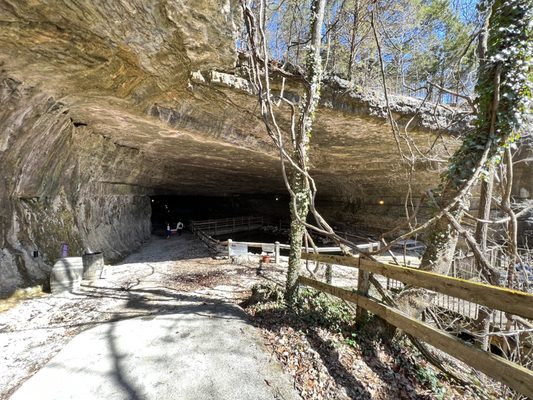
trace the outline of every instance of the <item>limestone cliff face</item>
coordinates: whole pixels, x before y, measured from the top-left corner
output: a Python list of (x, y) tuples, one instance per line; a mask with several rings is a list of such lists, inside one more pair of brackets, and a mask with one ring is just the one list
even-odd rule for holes
[[(0, 171), (0, 296), (9, 293), (14, 287), (44, 281), (59, 254), (62, 243), (68, 243), (71, 255), (80, 255), (84, 250), (103, 251), (109, 262), (134, 249), (150, 234), (150, 201), (146, 194), (170, 186), (173, 179), (196, 185), (188, 170), (177, 178), (173, 178), (171, 154), (177, 149), (167, 146), (179, 135), (159, 122), (142, 120), (149, 108), (160, 101), (175, 104), (184, 95), (191, 70), (231, 64), (235, 54), (233, 40), (236, 27), (235, 1), (224, 0), (216, 2), (189, 0), (147, 2), (138, 0), (97, 1), (71, 0), (45, 2), (0, 0)], [(194, 141), (184, 134), (181, 151), (189, 152)], [(201, 163), (201, 153), (193, 160), (208, 175), (209, 168)], [(205, 144), (203, 153), (209, 152), (210, 146)]]
[(122, 193), (106, 185), (94, 185), (92, 181), (117, 165), (125, 169), (129, 163), (131, 173), (135, 173), (135, 165), (140, 159), (132, 155), (130, 149), (117, 147), (101, 136), (95, 135), (85, 126), (76, 127), (66, 106), (47, 95), (4, 76), (0, 81), (0, 164), (2, 168), (2, 179), (0, 183), (0, 281), (0, 295), (5, 295), (18, 286), (42, 282), (46, 280), (52, 265), (59, 256), (62, 243), (68, 243), (70, 255), (81, 255), (85, 249), (103, 251), (108, 260), (122, 256), (136, 247), (151, 234), (149, 198), (136, 193), (136, 188), (122, 188)]
[(0, 5), (2, 53), (12, 55), (3, 59), (6, 66), (17, 66), (11, 71), (18, 71), (26, 81), (33, 80), (58, 90), (74, 89), (78, 93), (90, 91), (97, 95), (112, 94), (122, 98), (131, 97), (140, 102), (147, 102), (165, 92), (170, 94), (188, 80), (190, 71), (201, 68), (215, 68), (230, 63), (235, 55), (233, 42), (238, 8), (236, 0), (162, 0), (154, 1), (132, 0), (58, 0), (42, 2), (30, 0), (11, 1), (1, 0)]
[[(71, 254), (79, 255), (86, 248), (103, 251), (109, 260), (131, 251), (150, 234), (150, 207), (148, 195), (163, 194), (221, 196), (236, 194), (272, 194), (285, 192), (277, 153), (265, 131), (249, 84), (239, 71), (242, 62), (235, 49), (235, 39), (241, 19), (237, 0), (56, 0), (50, 1), (0, 0), (0, 241), (0, 291), (45, 279), (64, 242), (69, 243)], [(311, 166), (327, 216), (373, 229), (389, 227), (403, 214), (403, 197), (409, 180), (414, 194), (435, 185), (445, 161), (459, 140), (449, 133), (462, 128), (466, 113), (427, 105), (407, 98), (390, 99), (394, 115), (401, 127), (409, 125), (413, 143), (402, 140), (400, 147), (405, 151), (416, 142), (416, 151), (422, 153), (411, 176), (385, 118), (384, 104), (378, 95), (364, 95), (352, 92), (347, 82), (332, 78), (327, 81), (312, 138)], [(287, 82), (286, 95), (298, 101), (298, 84)], [(279, 123), (286, 128), (290, 122), (288, 108), (279, 112)]]

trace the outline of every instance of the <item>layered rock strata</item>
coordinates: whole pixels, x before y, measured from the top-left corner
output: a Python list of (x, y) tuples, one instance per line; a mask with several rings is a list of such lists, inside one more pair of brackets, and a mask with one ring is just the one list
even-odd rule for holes
[(137, 187), (101, 183), (95, 184), (93, 180), (111, 175), (114, 180), (115, 171), (124, 171), (124, 177), (135, 174), (140, 157), (127, 148), (117, 146), (102, 136), (93, 134), (87, 126), (76, 126), (65, 104), (11, 79), (3, 77), (0, 93), (0, 128), (2, 143), (0, 150), (0, 161), (3, 176), (0, 182), (0, 255), (0, 291), (4, 294), (16, 287), (46, 281), (53, 264), (60, 255), (64, 243), (68, 245), (70, 254), (77, 255), (88, 249), (98, 249), (104, 252), (109, 261), (115, 259), (135, 248), (150, 235), (150, 201)]
[[(272, 194), (285, 192), (277, 152), (265, 132), (249, 82), (240, 74), (242, 63), (234, 46), (241, 19), (237, 0), (188, 0), (148, 2), (139, 0), (59, 0), (48, 2), (0, 0), (0, 206), (0, 291), (5, 294), (17, 286), (45, 280), (64, 243), (68, 243), (71, 255), (78, 255), (86, 249), (103, 251), (107, 260), (117, 259), (140, 244), (150, 234), (150, 195), (161, 194), (220, 196), (236, 194)], [(438, 174), (458, 141), (451, 133), (463, 128), (466, 113), (422, 104), (414, 99), (392, 98), (391, 109), (401, 128), (408, 127), (411, 136), (394, 137), (387, 122), (383, 99), (379, 95), (354, 93), (347, 82), (331, 77), (326, 83), (312, 139), (312, 169), (327, 216), (377, 230), (392, 226), (404, 212), (404, 194), (409, 183), (415, 196), (438, 181)], [(298, 84), (287, 81), (286, 96), (298, 101)], [(289, 125), (289, 109), (281, 109), (278, 117), (283, 128)], [(410, 148), (416, 155), (412, 172), (405, 160), (411, 157)]]

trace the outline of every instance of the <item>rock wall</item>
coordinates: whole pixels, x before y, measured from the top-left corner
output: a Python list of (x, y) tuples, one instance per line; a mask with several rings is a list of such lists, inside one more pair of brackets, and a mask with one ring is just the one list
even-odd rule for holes
[(86, 249), (103, 251), (106, 261), (114, 261), (129, 253), (150, 236), (151, 230), (151, 224), (150, 220), (151, 210), (150, 200), (149, 196), (129, 195), (114, 195), (86, 196), (80, 201), (77, 208), (77, 220), (79, 224)]
[[(279, 154), (265, 130), (244, 66), (246, 60), (236, 52), (235, 44), (241, 20), (238, 0), (160, 0), (154, 3), (138, 0), (59, 0), (51, 2), (0, 0), (0, 204), (0, 292), (6, 293), (17, 285), (44, 281), (64, 242), (69, 244), (72, 256), (87, 249), (104, 251), (109, 262), (136, 248), (150, 233), (150, 194), (215, 197), (252, 196), (243, 207), (261, 206), (263, 200), (287, 195), (280, 171)], [(399, 143), (403, 153), (410, 157), (409, 149), (416, 147), (414, 173), (404, 160), (387, 121), (383, 97), (376, 93), (355, 93), (349, 82), (331, 77), (325, 82), (311, 142), (310, 167), (319, 191), (316, 198), (326, 206), (320, 208), (326, 217), (370, 231), (385, 231), (405, 217), (403, 200), (409, 184), (415, 197), (437, 184), (449, 156), (460, 143), (459, 134), (471, 120), (468, 110), (422, 104), (419, 100), (392, 96), (389, 100), (393, 116), (401, 128), (408, 126), (412, 137)], [(284, 96), (298, 102), (301, 89), (298, 80), (286, 80)], [(280, 107), (277, 121), (287, 134), (290, 123), (290, 106)], [(282, 215), (287, 204), (280, 200), (271, 208), (272, 215)], [(280, 80), (272, 81), (273, 91), (280, 90)], [(524, 180), (531, 176), (524, 170)]]
[(135, 174), (140, 155), (135, 156), (130, 149), (118, 146), (84, 126), (75, 122), (65, 104), (38, 90), (0, 74), (0, 164), (2, 171), (0, 188), (0, 296), (6, 296), (18, 286), (46, 282), (51, 267), (60, 254), (61, 244), (68, 243), (70, 255), (80, 255), (87, 248), (104, 252), (105, 257), (111, 260), (122, 256), (136, 247), (150, 235), (150, 201), (141, 188), (126, 185), (94, 184), (95, 180), (113, 176), (115, 172)]

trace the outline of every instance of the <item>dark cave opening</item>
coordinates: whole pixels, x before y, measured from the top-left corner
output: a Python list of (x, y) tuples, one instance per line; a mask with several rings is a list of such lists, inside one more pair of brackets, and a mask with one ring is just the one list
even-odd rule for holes
[(193, 196), (161, 195), (151, 196), (151, 206), (152, 210), (151, 219), (153, 232), (160, 232), (164, 230), (167, 223), (174, 227), (181, 220), (186, 226), (192, 221), (251, 216), (263, 217), (276, 224), (289, 222), (289, 196), (277, 193), (256, 195), (244, 194), (228, 196)]

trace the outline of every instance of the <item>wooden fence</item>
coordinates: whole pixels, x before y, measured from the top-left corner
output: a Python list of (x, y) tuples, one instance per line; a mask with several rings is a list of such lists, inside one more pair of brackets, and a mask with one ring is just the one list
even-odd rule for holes
[[(527, 396), (533, 398), (533, 371), (494, 354), (479, 349), (446, 332), (405, 314), (398, 310), (368, 296), (371, 274), (382, 276), (389, 287), (392, 282), (423, 288), (437, 293), (443, 303), (451, 298), (478, 306), (484, 306), (499, 311), (500, 318), (506, 313), (533, 320), (533, 294), (470, 281), (455, 277), (441, 275), (411, 267), (388, 264), (363, 258), (319, 254), (340, 252), (340, 247), (322, 247), (313, 254), (303, 249), (302, 259), (333, 265), (339, 265), (358, 269), (358, 277), (357, 292), (341, 288), (302, 276), (299, 277), (299, 283), (333, 295), (356, 304), (358, 313), (371, 312), (407, 333), (445, 352)], [(276, 263), (280, 263), (280, 250), (289, 249), (289, 245), (278, 243), (235, 242), (230, 239), (226, 242), (217, 241), (210, 235), (252, 230), (262, 226), (264, 221), (261, 217), (240, 217), (225, 219), (193, 222), (190, 227), (195, 235), (214, 251), (227, 253), (231, 258), (238, 247), (241, 253), (248, 253), (248, 248), (260, 248), (262, 253), (273, 254)], [(356, 246), (362, 250), (379, 248), (379, 243), (370, 243)]]
[(364, 283), (364, 277), (373, 274), (400, 281), (407, 285), (423, 288), (469, 301), (531, 320), (533, 316), (533, 295), (527, 293), (437, 274), (412, 268), (382, 263), (362, 258), (304, 253), (302, 258), (332, 265), (340, 265), (359, 269), (359, 286), (357, 292), (341, 288), (302, 276), (299, 277), (299, 283), (333, 295), (356, 304), (359, 309), (375, 314), (407, 333), (426, 342), (507, 385), (520, 393), (533, 398), (533, 371), (494, 354), (479, 349), (466, 343), (445, 331), (436, 328), (407, 315), (396, 309), (368, 296), (368, 280)]

